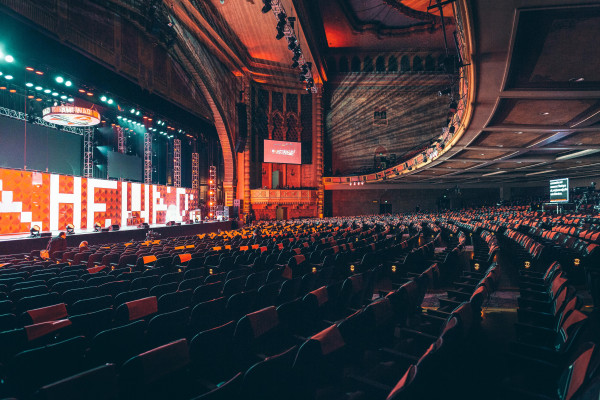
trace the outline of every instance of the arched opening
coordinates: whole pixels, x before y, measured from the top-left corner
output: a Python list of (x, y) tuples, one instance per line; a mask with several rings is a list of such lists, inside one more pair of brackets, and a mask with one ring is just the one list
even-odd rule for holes
[(380, 56), (376, 58), (376, 64), (375, 66), (376, 72), (385, 72), (385, 61), (384, 57)]

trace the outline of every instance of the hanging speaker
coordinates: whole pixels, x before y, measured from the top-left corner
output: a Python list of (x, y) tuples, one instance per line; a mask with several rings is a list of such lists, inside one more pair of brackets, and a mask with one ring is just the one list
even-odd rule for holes
[(242, 103), (236, 103), (237, 131), (237, 138), (235, 148), (236, 153), (243, 153), (245, 150), (248, 132), (247, 127), (247, 111), (246, 104)]

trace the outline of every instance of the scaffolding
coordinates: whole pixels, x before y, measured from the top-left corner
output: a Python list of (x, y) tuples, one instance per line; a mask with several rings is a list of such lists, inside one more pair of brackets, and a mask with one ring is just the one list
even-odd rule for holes
[(195, 152), (193, 153), (192, 154), (192, 189), (197, 190), (199, 189), (199, 153)]
[(88, 127), (84, 129), (84, 167), (83, 176), (87, 178), (93, 178), (93, 155), (94, 127)]
[(123, 128), (120, 126), (116, 126), (117, 137), (118, 141), (118, 151), (121, 155), (126, 153), (125, 142), (125, 137), (123, 132)]
[(144, 136), (144, 184), (152, 184), (152, 174), (153, 170), (152, 163), (152, 134), (147, 131)]
[(208, 187), (209, 189), (208, 193), (209, 205), (209, 219), (216, 219), (217, 199), (216, 191), (217, 189), (217, 183), (216, 185), (217, 179), (216, 166), (209, 166), (209, 183)]
[(173, 171), (173, 183), (175, 187), (181, 187), (181, 139), (174, 139), (173, 156), (173, 164), (174, 162)]

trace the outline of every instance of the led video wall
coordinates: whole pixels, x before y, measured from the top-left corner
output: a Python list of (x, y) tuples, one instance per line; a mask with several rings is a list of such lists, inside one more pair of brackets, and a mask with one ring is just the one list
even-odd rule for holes
[(68, 224), (73, 224), (76, 230), (92, 230), (97, 222), (104, 228), (116, 223), (121, 226), (136, 225), (142, 222), (150, 224), (163, 224), (170, 221), (182, 222), (190, 219), (190, 211), (197, 209), (198, 203), (196, 192), (192, 189), (95, 179), (19, 170), (0, 169), (0, 234), (29, 232), (32, 226), (37, 225), (44, 231), (64, 230)]

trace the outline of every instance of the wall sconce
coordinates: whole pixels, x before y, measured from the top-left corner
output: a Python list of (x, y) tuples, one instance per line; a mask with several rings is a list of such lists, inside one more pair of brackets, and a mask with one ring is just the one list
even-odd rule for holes
[(530, 261), (525, 261), (524, 265), (526, 269), (530, 268), (531, 264)]
[(290, 175), (293, 176), (295, 176), (295, 170), (293, 169), (291, 169)]
[(574, 266), (579, 266), (580, 264), (580, 260), (579, 258), (575, 258), (574, 261)]
[(354, 265), (350, 265), (350, 271), (353, 272), (355, 271), (355, 266)]
[(474, 265), (474, 269), (475, 271), (479, 271), (480, 267), (480, 264), (479, 263), (475, 263)]
[(266, 175), (266, 169), (264, 168), (262, 168), (262, 175)]
[(316, 267), (312, 267), (312, 272), (314, 275), (317, 271), (317, 268)]
[(394, 274), (397, 270), (397, 269), (396, 265), (392, 265), (391, 268), (391, 270)]

